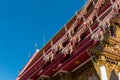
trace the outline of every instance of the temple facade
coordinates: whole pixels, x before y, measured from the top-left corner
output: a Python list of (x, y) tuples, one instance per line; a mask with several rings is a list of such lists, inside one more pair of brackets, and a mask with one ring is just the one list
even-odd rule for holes
[(76, 13), (69, 22), (65, 24), (61, 30), (40, 50), (36, 50), (33, 56), (19, 74), (16, 80), (120, 80), (120, 0), (88, 0), (81, 10)]

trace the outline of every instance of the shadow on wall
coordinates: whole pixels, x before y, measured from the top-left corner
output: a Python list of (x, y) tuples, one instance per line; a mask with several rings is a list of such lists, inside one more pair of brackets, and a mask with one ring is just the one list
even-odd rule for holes
[(116, 74), (114, 70), (113, 69), (110, 76), (110, 80), (118, 80), (118, 76)]

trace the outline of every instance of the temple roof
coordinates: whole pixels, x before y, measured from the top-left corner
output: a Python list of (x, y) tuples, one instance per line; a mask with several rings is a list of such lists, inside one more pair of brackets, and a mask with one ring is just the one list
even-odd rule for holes
[[(89, 16), (91, 12), (92, 14), (92, 9), (95, 7), (91, 7), (86, 14), (86, 15), (83, 15), (85, 12), (85, 10), (89, 8), (89, 6), (93, 6), (93, 3), (91, 3), (91, 0), (89, 0), (85, 5), (85, 6), (80, 9), (80, 10), (76, 13), (80, 15), (75, 15), (60, 29), (47, 43), (43, 46), (45, 47), (43, 47), (39, 50), (35, 51), (34, 55), (33, 55), (29, 61), (23, 69), (19, 74), (19, 76), (25, 71), (29, 69), (27, 68), (31, 68), (29, 67), (33, 66), (34, 63), (38, 63), (37, 62), (41, 57), (43, 54), (44, 51), (45, 53), (50, 49), (52, 48), (51, 41), (53, 45), (57, 45), (55, 44), (58, 43), (62, 36), (67, 32), (66, 29), (70, 29), (72, 25), (73, 25), (77, 18), (80, 18), (78, 17), (82, 15), (85, 16), (83, 17), (88, 17), (88, 14)], [(98, 21), (96, 21), (90, 26), (94, 26), (97, 25), (98, 27)], [(100, 19), (102, 19), (106, 16), (101, 16)], [(97, 3), (97, 0), (92, 0), (96, 3)], [(107, 12), (109, 13), (111, 10), (111, 9)]]

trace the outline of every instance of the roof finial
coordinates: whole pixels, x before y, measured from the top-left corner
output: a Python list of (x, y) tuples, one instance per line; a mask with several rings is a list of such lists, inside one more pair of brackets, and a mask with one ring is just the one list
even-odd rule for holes
[(37, 42), (35, 42), (35, 49), (39, 48), (38, 47)]
[(68, 30), (66, 26), (67, 25), (64, 25), (65, 31), (69, 31)]
[(78, 12), (76, 10), (75, 13), (76, 17), (78, 14)]
[(43, 56), (45, 56), (45, 52), (43, 48)]
[(51, 39), (51, 45), (53, 48), (53, 41)]
[(37, 42), (35, 42), (35, 47), (37, 53), (39, 51), (38, 47)]
[(29, 59), (31, 55), (30, 56), (30, 51), (29, 51), (28, 55)]
[(17, 74), (21, 73), (19, 72), (21, 71), (17, 70)]

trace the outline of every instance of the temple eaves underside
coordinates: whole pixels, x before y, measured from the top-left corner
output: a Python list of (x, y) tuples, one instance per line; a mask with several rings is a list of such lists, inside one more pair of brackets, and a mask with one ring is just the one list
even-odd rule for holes
[[(120, 74), (120, 0), (88, 0), (84, 7), (61, 29), (41, 50), (36, 52), (27, 64), (19, 74), (16, 80), (66, 80), (118, 80), (118, 78)], [(101, 72), (106, 72), (104, 73)], [(104, 75), (104, 79), (103, 78)]]

